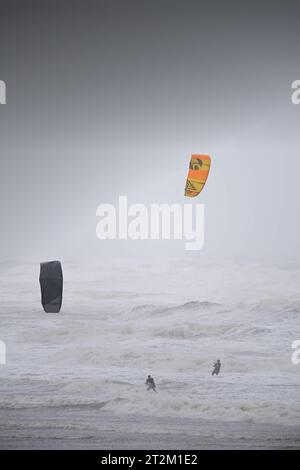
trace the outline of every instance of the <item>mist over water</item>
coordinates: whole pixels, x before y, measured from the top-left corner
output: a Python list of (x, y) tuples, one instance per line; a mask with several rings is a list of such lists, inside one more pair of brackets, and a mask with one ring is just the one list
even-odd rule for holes
[[(299, 393), (300, 385), (298, 369), (291, 361), (293, 340), (300, 336), (299, 326), (300, 300), (298, 289), (300, 278), (300, 267), (276, 265), (266, 267), (258, 264), (202, 264), (184, 260), (152, 262), (148, 259), (140, 263), (133, 261), (87, 266), (75, 262), (64, 266), (65, 285), (63, 308), (59, 315), (48, 315), (42, 312), (39, 302), (36, 265), (1, 266), (9, 275), (1, 278), (2, 306), (1, 336), (8, 344), (8, 365), (1, 369), (1, 408), (92, 406), (120, 417), (124, 415), (189, 418), (227, 421), (295, 425), (299, 424)], [(146, 392), (143, 380), (150, 372), (155, 378), (159, 393)], [(212, 363), (218, 357), (223, 364), (219, 377), (211, 377)]]

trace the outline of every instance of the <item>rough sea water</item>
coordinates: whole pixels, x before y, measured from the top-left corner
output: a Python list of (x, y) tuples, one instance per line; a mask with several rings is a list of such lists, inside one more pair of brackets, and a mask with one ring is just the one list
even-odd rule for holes
[[(0, 269), (0, 340), (5, 341), (7, 349), (7, 364), (0, 366), (0, 449), (70, 448), (126, 449), (227, 448), (300, 448), (300, 366), (292, 363), (292, 342), (300, 338), (300, 267), (296, 265), (235, 264), (226, 262), (216, 265), (188, 256), (185, 260), (123, 261), (93, 265), (76, 262), (63, 263), (64, 279), (63, 307), (59, 314), (45, 314), (40, 303), (39, 264), (3, 263)], [(157, 384), (157, 393), (147, 392), (144, 382), (148, 374), (152, 374)], [(219, 358), (222, 364), (220, 376), (211, 377), (212, 363)]]

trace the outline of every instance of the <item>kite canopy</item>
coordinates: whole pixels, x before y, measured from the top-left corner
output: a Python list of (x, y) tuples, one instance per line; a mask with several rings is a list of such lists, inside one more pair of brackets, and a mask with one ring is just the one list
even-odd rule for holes
[(206, 155), (196, 154), (192, 154), (189, 167), (189, 170), (186, 183), (185, 192), (185, 196), (194, 197), (198, 195), (202, 190), (204, 186), (208, 176), (211, 164), (211, 160), (210, 156)]
[(46, 313), (57, 313), (60, 311), (62, 303), (63, 280), (63, 276), (61, 264), (59, 261), (52, 261), (40, 263), (40, 275), (39, 279), (41, 288), (41, 302)]

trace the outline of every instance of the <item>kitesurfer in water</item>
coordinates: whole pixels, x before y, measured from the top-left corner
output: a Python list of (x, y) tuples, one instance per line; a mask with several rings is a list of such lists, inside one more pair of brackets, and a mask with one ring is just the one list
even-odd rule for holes
[(212, 374), (212, 375), (216, 375), (214, 374), (218, 375), (220, 371), (221, 367), (221, 363), (219, 359), (214, 363), (213, 367), (214, 367)]
[(148, 375), (148, 376), (145, 383), (147, 386), (147, 391), (150, 390), (154, 390), (152, 391), (156, 392), (156, 385), (153, 378), (152, 379), (151, 375)]

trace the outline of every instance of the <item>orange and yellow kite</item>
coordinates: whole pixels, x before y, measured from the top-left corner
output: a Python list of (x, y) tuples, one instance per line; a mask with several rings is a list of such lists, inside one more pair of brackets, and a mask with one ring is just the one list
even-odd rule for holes
[(194, 197), (198, 195), (202, 190), (204, 186), (208, 176), (211, 164), (211, 160), (210, 156), (206, 155), (196, 154), (192, 154), (189, 167), (189, 170), (186, 183), (185, 192), (185, 196)]

